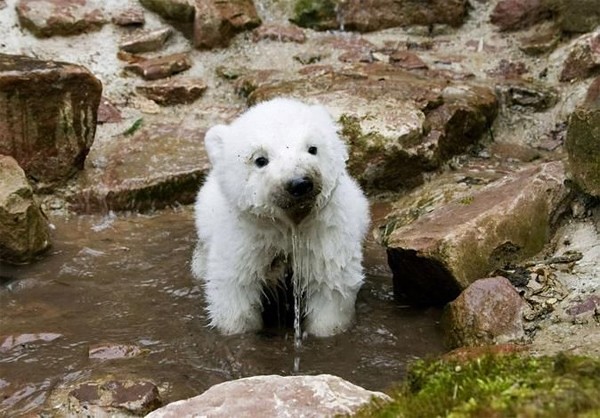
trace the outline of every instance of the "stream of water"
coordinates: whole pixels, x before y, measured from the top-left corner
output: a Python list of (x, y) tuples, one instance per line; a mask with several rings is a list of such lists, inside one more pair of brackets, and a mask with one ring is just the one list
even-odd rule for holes
[[(365, 266), (368, 279), (358, 295), (356, 324), (348, 331), (335, 337), (302, 339), (301, 351), (297, 347), (293, 328), (225, 337), (208, 327), (201, 287), (192, 280), (189, 264), (195, 238), (191, 208), (182, 208), (149, 215), (113, 216), (80, 216), (69, 219), (54, 219), (53, 249), (38, 262), (24, 266), (0, 265), (0, 416), (17, 416), (47, 410), (53, 393), (78, 383), (112, 375), (118, 378), (150, 379), (158, 385), (166, 402), (197, 395), (213, 385), (228, 380), (259, 374), (293, 375), (296, 366), (302, 374), (331, 373), (372, 390), (384, 390), (403, 377), (407, 362), (413, 359), (441, 353), (443, 349), (437, 323), (440, 312), (432, 310), (418, 310), (399, 305), (393, 300), (391, 275), (387, 269), (384, 251), (372, 243), (367, 243)], [(90, 354), (102, 347), (131, 346), (133, 354), (114, 359)]]

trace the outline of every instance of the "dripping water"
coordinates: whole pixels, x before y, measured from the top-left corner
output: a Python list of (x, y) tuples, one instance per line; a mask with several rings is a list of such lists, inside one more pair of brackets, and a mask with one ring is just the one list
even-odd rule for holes
[(303, 300), (303, 294), (306, 290), (308, 269), (306, 263), (306, 251), (302, 246), (302, 239), (298, 236), (298, 232), (294, 229), (292, 232), (292, 251), (293, 281), (294, 311), (294, 346), (295, 350), (294, 365), (294, 372), (299, 372), (300, 362), (300, 355), (302, 347), (302, 333), (301, 322), (303, 314), (302, 304)]

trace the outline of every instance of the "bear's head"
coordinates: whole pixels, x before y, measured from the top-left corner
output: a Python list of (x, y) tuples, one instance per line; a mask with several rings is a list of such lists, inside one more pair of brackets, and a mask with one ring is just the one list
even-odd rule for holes
[(338, 136), (336, 126), (328, 112), (322, 106), (305, 104), (295, 100), (279, 98), (254, 106), (229, 125), (216, 125), (205, 134), (205, 145), (215, 175), (226, 198), (242, 212), (275, 219), (287, 219), (298, 225), (311, 211), (324, 207), (336, 187), (340, 176), (345, 172), (345, 164), (348, 154), (345, 144)]

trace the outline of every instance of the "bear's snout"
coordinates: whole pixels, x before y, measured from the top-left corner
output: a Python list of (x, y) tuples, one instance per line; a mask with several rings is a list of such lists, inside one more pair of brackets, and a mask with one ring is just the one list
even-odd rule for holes
[(289, 181), (286, 186), (286, 190), (289, 194), (295, 198), (301, 198), (312, 192), (314, 188), (314, 184), (311, 178), (306, 176), (304, 177), (300, 177), (294, 178)]

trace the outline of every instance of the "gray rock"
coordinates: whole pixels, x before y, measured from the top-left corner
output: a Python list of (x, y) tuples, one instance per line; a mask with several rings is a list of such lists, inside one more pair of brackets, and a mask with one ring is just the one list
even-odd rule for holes
[(369, 391), (335, 376), (328, 375), (306, 376), (290, 376), (286, 377), (271, 375), (269, 376), (256, 376), (218, 384), (196, 397), (172, 403), (149, 414), (145, 418), (173, 418), (187, 416), (234, 417), (325, 417), (351, 414), (375, 397), (384, 400), (389, 400), (388, 396), (382, 393)]
[(447, 305), (442, 316), (442, 324), (445, 336), (445, 342), (450, 349), (465, 346), (478, 346), (522, 340), (525, 336), (523, 325), (523, 314), (525, 303), (507, 279), (503, 277), (493, 277), (477, 280), (464, 290), (457, 299)]
[(97, 112), (101, 97), (102, 87), (101, 82), (84, 67), (67, 63), (37, 60), (29, 57), (0, 54), (0, 153), (13, 156), (29, 176), (39, 182), (48, 183), (61, 183), (83, 168), (85, 159), (94, 140), (97, 120)]
[(0, 260), (15, 263), (22, 263), (31, 261), (36, 255), (47, 249), (50, 245), (50, 240), (48, 224), (38, 205), (34, 200), (33, 191), (27, 180), (23, 171), (12, 157), (0, 155)]

